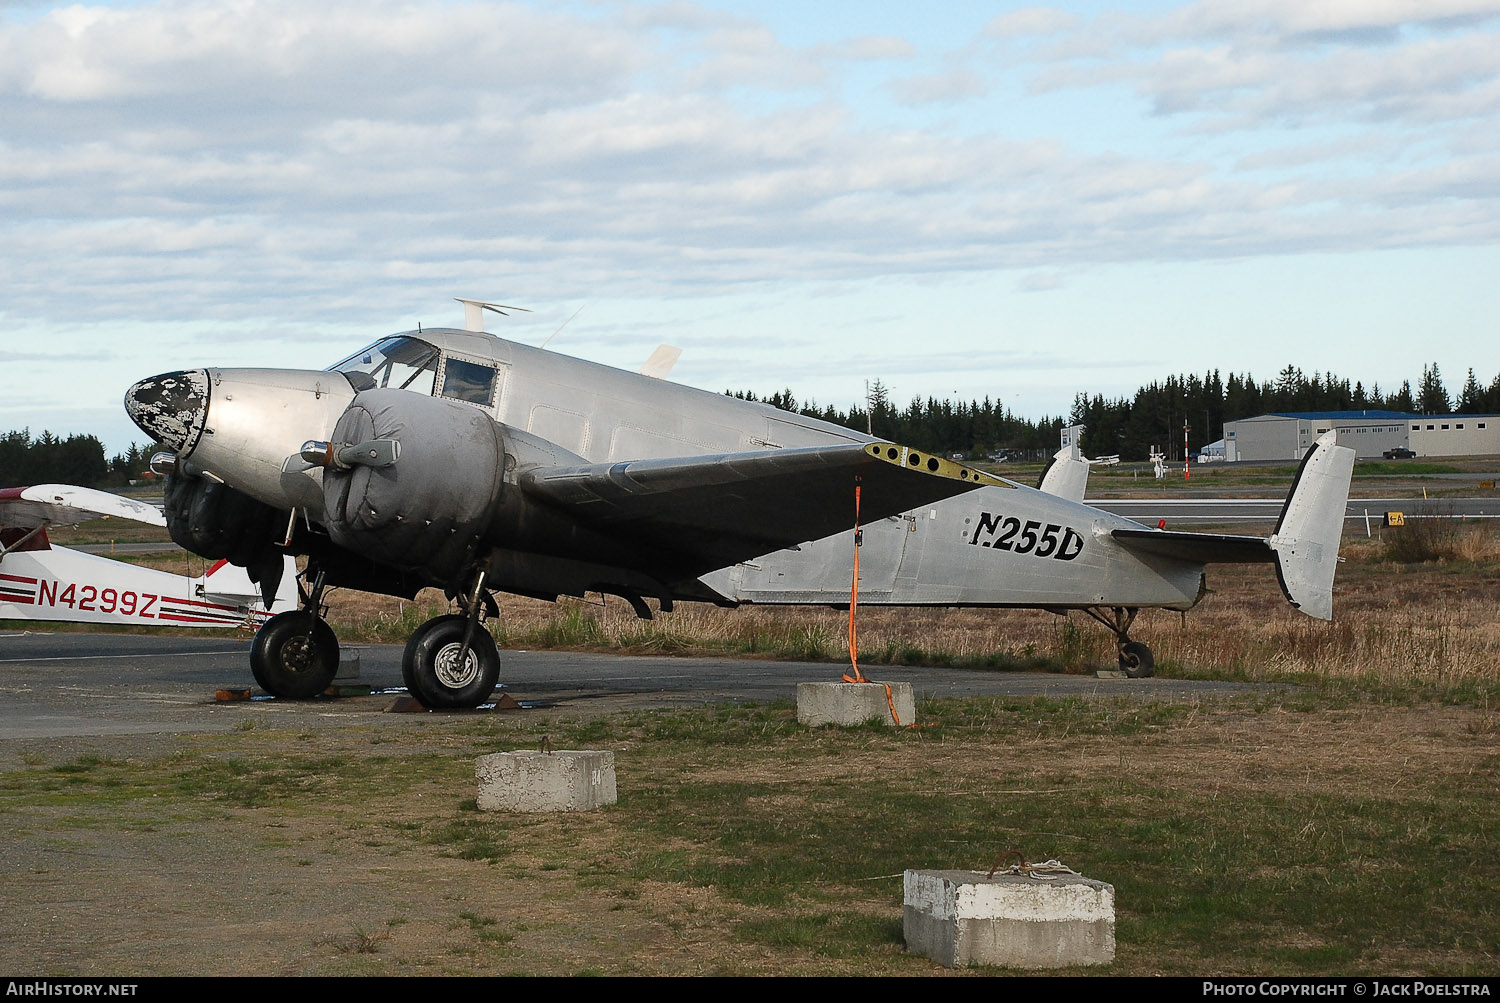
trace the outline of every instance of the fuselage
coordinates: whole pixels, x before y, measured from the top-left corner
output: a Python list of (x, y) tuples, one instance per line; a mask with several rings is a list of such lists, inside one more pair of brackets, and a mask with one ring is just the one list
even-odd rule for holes
[[(323, 517), (322, 469), (291, 462), (307, 440), (330, 440), (336, 423), (359, 391), (382, 386), (463, 402), (484, 412), (526, 450), (507, 451), (505, 479), (510, 482), (527, 463), (614, 462), (875, 441), (859, 432), (818, 420), (468, 331), (431, 329), (386, 338), (325, 371), (226, 369), (191, 370), (142, 381), (127, 395), (127, 409), (144, 429), (176, 448), (179, 463), (199, 474), (223, 482), (278, 510), (296, 511), (313, 524)], [(1109, 535), (1114, 528), (1142, 528), (1129, 520), (1008, 481), (1004, 487), (985, 487), (862, 527), (859, 600), (870, 603), (1073, 608), (1091, 606), (1191, 606), (1200, 594), (1202, 567), (1198, 564), (1126, 550)], [(853, 557), (851, 532), (809, 542), (705, 575), (683, 598), (719, 597), (741, 603), (837, 604), (849, 601)], [(550, 564), (577, 558), (556, 553), (535, 559), (496, 548), (494, 585), (529, 594), (572, 593), (588, 575), (548, 571)]]

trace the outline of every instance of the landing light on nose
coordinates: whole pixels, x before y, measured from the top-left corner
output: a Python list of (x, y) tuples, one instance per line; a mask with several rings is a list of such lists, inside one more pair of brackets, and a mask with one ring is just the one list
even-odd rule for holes
[(205, 369), (167, 373), (140, 381), (127, 390), (123, 403), (133, 422), (156, 440), (180, 452), (190, 450), (200, 436), (205, 425), (210, 383)]

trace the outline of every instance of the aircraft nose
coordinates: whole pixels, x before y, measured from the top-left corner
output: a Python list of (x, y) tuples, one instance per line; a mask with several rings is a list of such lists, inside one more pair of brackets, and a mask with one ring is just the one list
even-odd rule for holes
[(210, 383), (207, 370), (199, 369), (166, 373), (137, 382), (125, 393), (124, 404), (129, 416), (135, 424), (158, 441), (180, 452), (190, 451), (204, 428), (208, 408)]

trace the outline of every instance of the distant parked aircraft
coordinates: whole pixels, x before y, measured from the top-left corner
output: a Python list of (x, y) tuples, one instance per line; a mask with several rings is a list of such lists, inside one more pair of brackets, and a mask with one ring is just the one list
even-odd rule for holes
[[(68, 485), (45, 484), (28, 487), (0, 489), (0, 619), (176, 626), (260, 626), (270, 615), (257, 588), (243, 570), (221, 559), (199, 578), (180, 576), (52, 545), (46, 532), (49, 526), (67, 525), (107, 516), (165, 527), (164, 517), (153, 506), (97, 490)], [(295, 565), (289, 556), (287, 572), (272, 603), (288, 610), (296, 607)]]

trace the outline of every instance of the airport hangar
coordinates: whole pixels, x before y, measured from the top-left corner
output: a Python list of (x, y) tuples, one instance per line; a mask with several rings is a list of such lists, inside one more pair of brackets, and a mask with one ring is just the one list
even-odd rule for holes
[(1224, 423), (1224, 460), (1300, 460), (1319, 435), (1337, 428), (1339, 445), (1352, 447), (1360, 459), (1380, 459), (1388, 450), (1409, 449), (1418, 456), (1461, 456), (1500, 455), (1500, 414), (1460, 414), (1425, 415), (1383, 410), (1300, 412), (1273, 413)]

